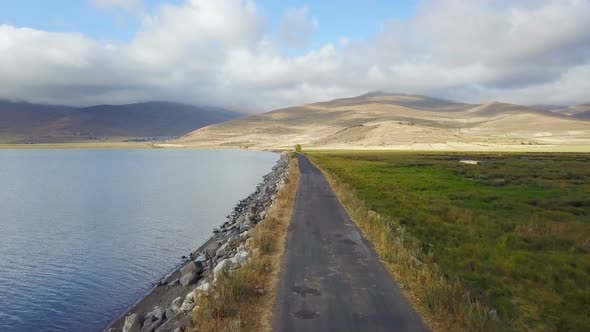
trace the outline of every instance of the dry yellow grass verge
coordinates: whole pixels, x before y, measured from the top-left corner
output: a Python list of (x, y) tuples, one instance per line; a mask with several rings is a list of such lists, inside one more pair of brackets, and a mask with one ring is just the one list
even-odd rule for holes
[[(420, 244), (417, 240), (406, 233), (404, 228), (394, 221), (386, 218), (371, 210), (355, 193), (354, 188), (342, 182), (333, 174), (320, 168), (324, 174), (351, 218), (361, 230), (364, 236), (372, 243), (382, 262), (398, 283), (415, 308), (434, 331), (505, 331), (510, 329), (507, 323), (499, 321), (496, 314), (470, 294), (459, 280), (447, 277), (440, 270), (437, 264), (432, 261), (432, 256), (422, 253)], [(416, 257), (428, 257), (421, 261)]]
[(218, 276), (217, 283), (210, 294), (199, 297), (196, 308), (193, 312), (193, 319), (195, 326), (195, 331), (213, 332), (254, 331), (271, 331), (271, 325), (272, 307), (276, 297), (276, 292), (284, 251), (287, 232), (291, 220), (294, 202), (299, 179), (299, 170), (296, 158), (292, 158), (290, 165), (290, 174), (286, 181), (286, 185), (282, 187), (277, 195), (277, 203), (271, 207), (266, 218), (255, 227), (253, 235), (253, 245), (257, 253), (253, 254), (249, 263), (232, 272), (224, 271)]

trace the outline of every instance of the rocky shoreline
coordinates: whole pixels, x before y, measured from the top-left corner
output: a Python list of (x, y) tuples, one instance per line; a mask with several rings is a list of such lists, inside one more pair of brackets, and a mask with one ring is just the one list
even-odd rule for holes
[(278, 190), (285, 184), (285, 180), (289, 174), (289, 158), (287, 154), (283, 153), (271, 172), (264, 176), (263, 180), (252, 194), (238, 203), (221, 227), (214, 229), (212, 237), (198, 249), (187, 256), (183, 256), (185, 262), (176, 270), (161, 280), (149, 293), (110, 324), (104, 331), (111, 332), (182, 332), (192, 327), (192, 321), (191, 312), (195, 306), (196, 299), (199, 293), (207, 293), (215, 284), (217, 275), (224, 269), (235, 269), (248, 262), (250, 257), (257, 249), (252, 248), (251, 244), (253, 240), (251, 233), (254, 227), (265, 218), (268, 210), (275, 203)]

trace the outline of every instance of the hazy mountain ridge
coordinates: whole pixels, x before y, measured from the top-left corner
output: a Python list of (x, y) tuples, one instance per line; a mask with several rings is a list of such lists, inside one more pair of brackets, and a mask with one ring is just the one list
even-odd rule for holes
[(208, 106), (197, 106), (168, 102), (149, 102), (121, 105), (99, 105), (90, 107), (78, 108), (65, 106), (43, 105), (20, 102), (0, 101), (0, 142), (11, 143), (42, 143), (104, 140), (108, 139), (121, 140), (142, 138), (175, 137), (181, 136), (198, 128), (236, 118), (243, 114)]
[(575, 145), (590, 146), (590, 122), (571, 116), (533, 107), (497, 102), (479, 105), (415, 95), (378, 93), (369, 93), (353, 98), (346, 98), (282, 109), (234, 120), (194, 131), (178, 140), (179, 144), (195, 146), (212, 147), (287, 148), (299, 143), (310, 148), (331, 148), (414, 149), (418, 150), (445, 149), (493, 149), (499, 146), (521, 147)]

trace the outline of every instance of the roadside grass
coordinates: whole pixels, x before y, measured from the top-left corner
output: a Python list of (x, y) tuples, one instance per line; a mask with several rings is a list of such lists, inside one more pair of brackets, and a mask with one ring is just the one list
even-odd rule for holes
[(200, 296), (192, 314), (195, 330), (200, 332), (271, 331), (272, 307), (276, 298), (277, 288), (287, 232), (291, 219), (299, 177), (299, 170), (296, 158), (291, 158), (290, 173), (285, 185), (277, 195), (277, 203), (270, 209), (266, 218), (255, 227), (253, 235), (253, 243), (252, 248), (257, 248), (257, 254), (252, 255), (249, 263), (233, 271), (224, 270), (218, 277), (217, 283), (209, 294)]
[[(590, 154), (499, 154), (435, 153), (425, 154), (385, 152), (323, 152), (308, 154), (315, 163), (323, 169), (346, 209), (375, 247), (384, 263), (425, 318), (436, 331), (586, 331), (590, 323)], [(482, 160), (483, 164), (469, 165), (458, 163), (463, 158)]]

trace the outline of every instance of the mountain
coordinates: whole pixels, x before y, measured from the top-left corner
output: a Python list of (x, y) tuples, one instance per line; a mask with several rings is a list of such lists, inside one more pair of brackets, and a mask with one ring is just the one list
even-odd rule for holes
[(586, 103), (584, 104), (577, 105), (557, 110), (555, 112), (582, 119), (586, 119), (590, 118), (590, 103)]
[(124, 105), (104, 105), (82, 108), (24, 103), (20, 102), (0, 101), (0, 142), (9, 143), (33, 143), (72, 142), (102, 140), (113, 140), (154, 139), (166, 137), (178, 137), (202, 127), (236, 118), (241, 114), (214, 107), (197, 106), (166, 102), (148, 102)]
[(457, 102), (417, 95), (380, 93), (367, 93), (353, 98), (340, 99), (288, 108), (237, 119), (197, 130), (179, 139), (176, 144), (206, 147), (244, 147), (265, 149), (290, 148), (296, 144), (302, 144), (304, 148), (357, 149), (470, 150), (514, 149), (563, 146), (590, 146), (590, 122), (564, 115), (531, 107), (496, 102), (480, 105)]

